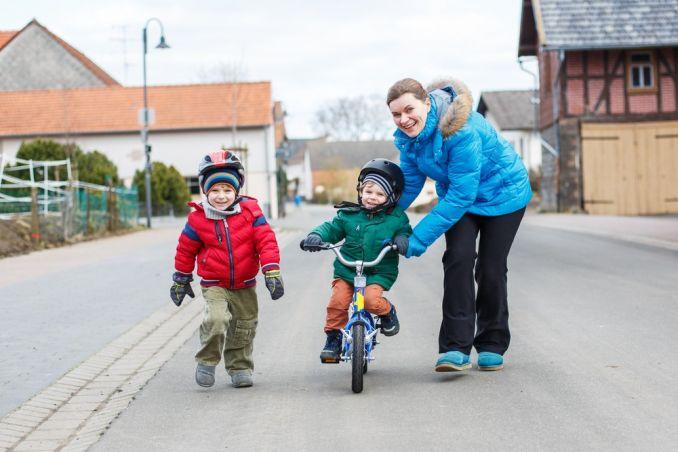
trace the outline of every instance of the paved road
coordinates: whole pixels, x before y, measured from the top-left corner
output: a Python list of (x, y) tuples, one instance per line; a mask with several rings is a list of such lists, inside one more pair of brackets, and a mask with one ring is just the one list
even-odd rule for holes
[[(237, 390), (229, 387), (222, 369), (214, 389), (204, 390), (193, 383), (195, 336), (174, 356), (105, 434), (94, 450), (385, 450), (449, 450), (454, 448), (548, 450), (667, 450), (678, 445), (678, 393), (674, 338), (678, 319), (678, 252), (576, 233), (525, 225), (520, 231), (511, 256), (509, 284), (513, 340), (505, 371), (494, 373), (438, 374), (433, 372), (440, 315), (442, 243), (435, 245), (423, 258), (406, 261), (391, 296), (401, 319), (401, 334), (384, 339), (366, 379), (364, 393), (357, 395), (350, 391), (350, 371), (346, 365), (319, 365), (318, 354), (323, 342), (322, 322), (329, 289), (331, 255), (301, 253), (294, 241), (283, 250), (283, 267), (287, 296), (273, 303), (261, 289), (261, 321), (255, 345), (256, 387)], [(306, 231), (330, 211), (307, 208), (286, 223), (286, 227)]]
[(171, 222), (158, 222), (154, 230), (89, 242), (0, 260), (0, 310), (0, 418), (75, 366), (167, 303), (168, 283), (173, 267), (173, 245), (177, 240), (183, 221)]

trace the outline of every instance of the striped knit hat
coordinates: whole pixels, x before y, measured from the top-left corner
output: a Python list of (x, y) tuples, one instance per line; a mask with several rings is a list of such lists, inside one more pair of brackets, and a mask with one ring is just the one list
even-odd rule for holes
[(203, 178), (202, 185), (203, 192), (206, 194), (218, 183), (225, 183), (233, 187), (237, 195), (241, 189), (240, 176), (235, 168), (221, 168), (207, 175)]
[(363, 179), (361, 190), (362, 190), (366, 183), (372, 183), (376, 185), (381, 188), (387, 197), (386, 205), (394, 205), (396, 201), (395, 200), (393, 189), (391, 185), (387, 179), (379, 174), (374, 172), (373, 172), (366, 175)]

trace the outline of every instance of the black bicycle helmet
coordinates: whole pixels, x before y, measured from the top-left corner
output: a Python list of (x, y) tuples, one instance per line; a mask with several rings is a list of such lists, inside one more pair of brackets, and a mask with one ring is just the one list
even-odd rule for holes
[(395, 206), (399, 200), (403, 192), (404, 186), (404, 176), (400, 167), (395, 163), (389, 160), (382, 158), (377, 158), (369, 161), (363, 166), (359, 174), (357, 187), (358, 195), (358, 201), (362, 206), (362, 202), (360, 194), (361, 187), (365, 178), (368, 174), (375, 173), (383, 177), (389, 184), (393, 193), (393, 198), (385, 203), (383, 208), (389, 208)]

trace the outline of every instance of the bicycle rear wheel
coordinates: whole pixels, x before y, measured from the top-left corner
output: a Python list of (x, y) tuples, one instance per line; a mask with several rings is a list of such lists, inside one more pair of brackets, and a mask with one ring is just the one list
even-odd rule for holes
[(351, 332), (352, 340), (352, 351), (351, 355), (352, 367), (352, 389), (354, 393), (360, 393), (363, 389), (363, 372), (365, 360), (364, 331), (365, 326), (359, 322), (353, 325)]

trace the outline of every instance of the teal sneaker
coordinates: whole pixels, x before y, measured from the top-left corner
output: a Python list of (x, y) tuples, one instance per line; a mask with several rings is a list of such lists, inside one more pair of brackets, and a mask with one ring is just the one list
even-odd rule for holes
[(462, 371), (471, 368), (470, 356), (459, 351), (450, 351), (441, 355), (439, 359), (437, 360), (435, 368), (436, 372), (443, 372)]
[(490, 352), (479, 352), (478, 355), (478, 362), (477, 360), (478, 369), (484, 371), (494, 371), (503, 369), (503, 356), (496, 353)]

